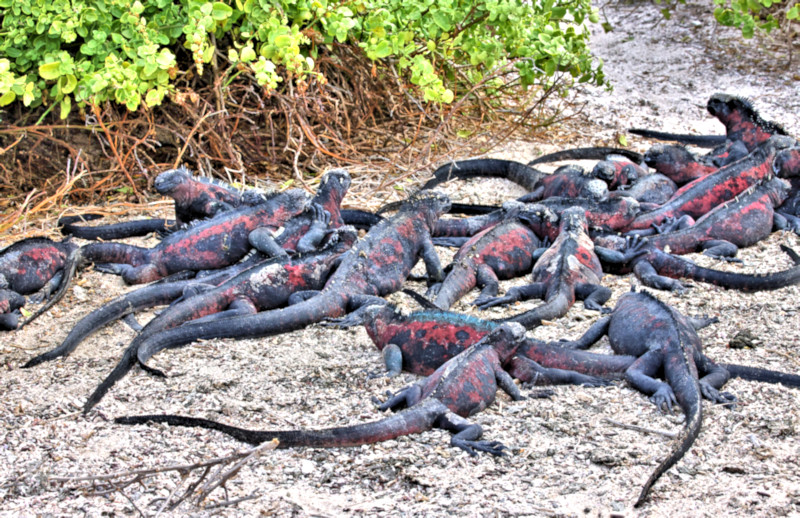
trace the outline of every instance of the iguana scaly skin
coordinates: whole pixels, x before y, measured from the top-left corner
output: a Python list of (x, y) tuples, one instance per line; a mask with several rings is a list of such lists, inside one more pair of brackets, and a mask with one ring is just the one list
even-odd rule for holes
[[(36, 293), (34, 300), (50, 299), (30, 317), (25, 321), (19, 324), (18, 317), (6, 316), (4, 325), (8, 330), (22, 327), (33, 321), (46, 311), (62, 297), (68, 283), (68, 272), (76, 267), (78, 260), (78, 247), (68, 239), (58, 242), (46, 238), (34, 237), (18, 241), (0, 250), (0, 289), (10, 290), (22, 296)], [(20, 308), (19, 299), (8, 294), (7, 298), (9, 307), (16, 306), (7, 312), (11, 313)]]
[[(586, 332), (594, 338), (607, 334), (612, 348), (616, 353), (639, 357), (626, 371), (625, 378), (630, 385), (648, 396), (661, 411), (671, 411), (673, 404), (679, 404), (686, 417), (684, 427), (667, 458), (662, 461), (644, 485), (635, 505), (639, 507), (645, 500), (653, 484), (687, 452), (700, 432), (702, 421), (702, 396), (716, 403), (730, 404), (736, 399), (729, 394), (718, 391), (731, 376), (724, 368), (715, 364), (702, 353), (702, 344), (695, 330), (699, 325), (646, 292), (630, 292), (621, 297), (610, 316), (602, 319)], [(667, 382), (659, 381), (653, 377), (662, 369)]]
[[(493, 321), (447, 311), (429, 309), (404, 315), (390, 305), (368, 307), (361, 315), (358, 323), (363, 323), (367, 333), (383, 356), (388, 376), (394, 376), (404, 371), (422, 375), (429, 375), (446, 361), (477, 342), (501, 324)], [(546, 343), (526, 337), (515, 355), (503, 364), (513, 377), (530, 384), (574, 384), (590, 386), (606, 385), (607, 381), (598, 377), (612, 378), (619, 377), (636, 358), (630, 357), (604, 355), (566, 349), (557, 344)]]
[[(647, 237), (647, 242), (654, 247), (678, 255), (702, 251), (707, 255), (718, 258), (735, 257), (739, 247), (751, 246), (769, 235), (773, 228), (774, 207), (779, 205), (785, 200), (788, 193), (788, 184), (779, 178), (773, 178), (752, 187), (731, 201), (716, 207), (692, 224), (688, 224), (677, 230)], [(614, 247), (615, 238), (599, 238), (595, 240), (597, 245)]]
[(434, 305), (442, 309), (447, 309), (460, 299), (477, 285), (483, 290), (474, 303), (478, 304), (487, 299), (497, 295), (500, 280), (511, 279), (529, 272), (534, 262), (534, 252), (542, 247), (542, 242), (533, 231), (518, 220), (514, 218), (476, 235), (464, 244), (454, 257), (446, 277), (442, 283), (433, 285), (429, 291), (429, 295), (435, 295)]
[[(356, 240), (355, 230), (350, 227), (342, 227), (331, 233), (331, 238), (325, 249), (305, 255), (263, 262), (251, 267), (216, 287), (173, 305), (149, 322), (128, 347), (119, 363), (90, 396), (86, 408), (91, 408), (111, 389), (113, 385), (128, 373), (136, 363), (140, 345), (167, 329), (171, 329), (190, 321), (195, 324), (217, 322), (232, 322), (234, 317), (254, 314), (286, 305), (293, 294), (306, 290), (318, 290), (323, 287), (331, 271), (338, 263), (342, 255), (351, 249)], [(162, 372), (149, 369), (158, 374)]]
[(532, 191), (538, 182), (547, 175), (544, 173), (526, 165), (515, 161), (496, 159), (470, 159), (472, 160), (455, 161), (444, 164), (434, 171), (433, 176), (421, 189), (431, 189), (440, 184), (456, 178), (463, 179), (479, 177), (503, 178), (523, 186), (527, 191)]
[(248, 238), (252, 231), (261, 227), (269, 227), (276, 230), (291, 217), (301, 213), (309, 202), (301, 190), (292, 190), (269, 196), (260, 203), (250, 206), (243, 206), (235, 210), (222, 213), (215, 217), (169, 235), (153, 248), (145, 248), (117, 243), (91, 243), (81, 248), (81, 255), (84, 260), (94, 262), (102, 271), (121, 274), (126, 283), (137, 284), (154, 281), (177, 272), (206, 270), (229, 266), (244, 257), (251, 248)]
[(501, 364), (514, 354), (526, 335), (523, 327), (517, 324), (506, 324), (494, 330), (477, 343), (450, 360), (421, 382), (401, 390), (380, 406), (380, 410), (400, 410), (397, 414), (369, 423), (319, 430), (251, 431), (203, 419), (169, 415), (122, 417), (114, 421), (121, 424), (143, 424), (149, 422), (167, 423), (171, 425), (201, 427), (220, 431), (244, 442), (255, 444), (277, 439), (279, 448), (304, 447), (344, 447), (375, 443), (436, 428), (446, 429), (452, 433), (451, 444), (473, 456), (479, 451), (503, 456), (505, 447), (497, 442), (479, 440), (482, 434), (481, 427), (464, 419), (483, 410), (494, 401), (499, 386), (515, 400), (524, 399), (510, 376), (502, 369)]
[(753, 275), (721, 271), (702, 267), (689, 260), (667, 253), (643, 240), (628, 240), (626, 247), (622, 251), (596, 246), (595, 251), (606, 271), (619, 275), (634, 272), (644, 285), (656, 289), (683, 292), (687, 287), (678, 279), (687, 279), (745, 292), (767, 291), (779, 289), (800, 283), (800, 264), (780, 272), (759, 273)]
[(779, 151), (792, 145), (792, 138), (777, 136), (765, 143), (745, 158), (722, 168), (716, 172), (698, 179), (678, 189), (669, 201), (656, 210), (642, 214), (634, 220), (629, 229), (647, 229), (654, 225), (661, 224), (666, 218), (679, 218), (686, 215), (696, 219), (705, 214), (715, 207), (729, 201), (750, 187), (773, 175), (773, 161)]
[(549, 249), (543, 253), (534, 266), (532, 274), (533, 282), (527, 286), (512, 288), (503, 296), (487, 300), (478, 306), (483, 309), (494, 306), (532, 298), (543, 298), (545, 303), (534, 309), (505, 320), (521, 323), (527, 328), (538, 326), (544, 320), (551, 320), (563, 316), (575, 302), (576, 298), (582, 298), (587, 309), (601, 310), (601, 306), (611, 295), (610, 289), (598, 285), (602, 274), (601, 264), (594, 253), (594, 244), (588, 235), (587, 223), (584, 208), (576, 207), (564, 211), (560, 216), (559, 234)]
[(634, 183), (624, 189), (609, 192), (609, 197), (613, 198), (618, 197), (629, 197), (634, 199), (639, 202), (639, 206), (642, 212), (646, 210), (654, 210), (668, 201), (674, 194), (677, 189), (676, 183), (662, 174), (658, 173), (654, 173), (640, 178)]
[(22, 367), (29, 368), (45, 362), (69, 355), (84, 340), (110, 323), (141, 310), (171, 303), (183, 297), (187, 298), (192, 295), (212, 288), (264, 259), (254, 256), (222, 270), (216, 270), (201, 278), (167, 282), (159, 281), (124, 294), (104, 304), (81, 319), (70, 331), (67, 336), (59, 346), (33, 358)]
[(749, 152), (743, 143), (736, 141), (726, 152), (724, 157), (707, 155), (697, 156), (682, 146), (670, 145), (660, 145), (652, 146), (646, 153), (644, 158), (646, 164), (672, 180), (677, 184), (681, 186), (713, 173), (725, 166), (745, 157)]
[[(308, 299), (286, 308), (214, 322), (189, 323), (177, 328), (166, 330), (142, 341), (136, 356), (142, 365), (157, 351), (181, 346), (199, 339), (218, 338), (238, 338), (268, 336), (294, 331), (327, 318), (339, 317), (400, 288), (421, 255), (425, 262), (430, 280), (437, 281), (444, 277), (430, 234), (439, 216), (449, 208), (449, 198), (436, 192), (424, 192), (412, 197), (395, 216), (376, 225), (353, 248), (343, 255), (337, 268), (321, 292), (301, 292), (295, 296), (297, 300)], [(91, 408), (96, 401), (90, 399), (84, 407), (85, 411)]]

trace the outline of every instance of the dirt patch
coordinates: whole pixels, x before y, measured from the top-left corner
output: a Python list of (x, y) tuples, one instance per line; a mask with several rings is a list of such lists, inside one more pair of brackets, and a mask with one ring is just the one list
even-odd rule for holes
[[(363, 330), (334, 331), (314, 326), (303, 331), (263, 340), (213, 340), (154, 357), (154, 363), (171, 374), (165, 381), (135, 372), (118, 385), (88, 418), (77, 413), (87, 395), (111, 369), (134, 334), (122, 324), (110, 326), (82, 344), (70, 358), (25, 371), (18, 367), (33, 355), (57, 345), (80, 317), (127, 289), (118, 278), (85, 271), (79, 286), (56, 309), (22, 332), (5, 334), (0, 346), (4, 367), (0, 380), (4, 397), (0, 405), (0, 498), (5, 512), (16, 514), (117, 514), (154, 513), (175, 487), (179, 477), (165, 475), (118, 493), (96, 496), (47, 484), (47, 476), (111, 473), (142, 467), (189, 463), (245, 449), (243, 445), (214, 432), (162, 427), (121, 427), (107, 421), (113, 416), (165, 412), (201, 416), (252, 428), (324, 427), (379, 419), (369, 399), (417, 380), (406, 374), (395, 380), (367, 379), (367, 373), (380, 368), (380, 358)], [(360, 448), (266, 452), (227, 485), (227, 498), (256, 497), (233, 506), (199, 514), (395, 515), (486, 514), (581, 516), (635, 515), (631, 506), (641, 485), (668, 449), (668, 438), (618, 428), (605, 418), (655, 429), (678, 431), (682, 415), (661, 415), (646, 398), (620, 383), (608, 388), (557, 387), (553, 399), (513, 402), (501, 394), (493, 407), (475, 417), (488, 439), (501, 441), (512, 450), (509, 458), (471, 457), (450, 447), (448, 433), (436, 431)], [(708, 96), (717, 91), (751, 96), (765, 117), (782, 122), (793, 135), (799, 135), (797, 85), (790, 72), (764, 68), (742, 69), (743, 56), (759, 51), (763, 42), (744, 48), (730, 31), (713, 26), (707, 7), (690, 4), (668, 24), (659, 22), (657, 7), (644, 3), (631, 7), (608, 7), (615, 32), (595, 35), (594, 45), (616, 90), (582, 89), (577, 101), (587, 105), (572, 121), (549, 132), (547, 141), (510, 144), (496, 156), (525, 160), (552, 149), (614, 141), (629, 126), (717, 134), (722, 128), (702, 109)], [(735, 410), (707, 405), (702, 433), (688, 455), (659, 481), (642, 513), (651, 516), (717, 516), (724, 514), (790, 515), (800, 513), (800, 390), (733, 380), (727, 387), (741, 401)], [(701, 285), (681, 296), (662, 293), (658, 296), (686, 313), (720, 316), (721, 323), (700, 332), (708, 354), (718, 360), (799, 373), (800, 316), (797, 306), (800, 287), (747, 295)], [(754, 273), (788, 268), (790, 261), (777, 247), (781, 243), (800, 248), (800, 237), (780, 232), (740, 254), (745, 266), (724, 264), (696, 255), (690, 258), (713, 268)], [(514, 186), (484, 181), (448, 184), (447, 189), (459, 201), (493, 202), (523, 193)], [(578, 305), (565, 317), (531, 332), (537, 339), (575, 338), (598, 317)], [(755, 349), (730, 350), (728, 342), (745, 329), (760, 340)], [(603, 282), (615, 292), (609, 305), (630, 288), (631, 278), (607, 276)], [(468, 298), (453, 309), (473, 312)], [(629, 139), (633, 147), (644, 150), (649, 144)], [(226, 498), (220, 491), (209, 499), (210, 503)], [(525, 303), (511, 309), (521, 311), (538, 303)], [(137, 245), (153, 246), (154, 240), (136, 240)], [(408, 300), (395, 295), (391, 300), (409, 306)], [(501, 316), (501, 309), (483, 315)]]

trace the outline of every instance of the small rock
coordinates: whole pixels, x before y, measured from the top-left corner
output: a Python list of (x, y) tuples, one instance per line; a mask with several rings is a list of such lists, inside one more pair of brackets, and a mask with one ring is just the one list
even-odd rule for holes
[(316, 467), (315, 463), (309, 460), (305, 459), (300, 462), (300, 468), (301, 472), (305, 475), (309, 475), (315, 471)]
[(757, 344), (760, 340), (748, 329), (744, 329), (739, 331), (728, 343), (728, 347), (734, 349), (755, 348)]

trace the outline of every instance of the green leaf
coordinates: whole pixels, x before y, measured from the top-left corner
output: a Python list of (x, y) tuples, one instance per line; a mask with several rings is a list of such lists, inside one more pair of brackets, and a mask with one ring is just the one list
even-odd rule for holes
[(625, 134), (619, 134), (617, 138), (618, 142), (621, 146), (626, 147), (628, 146), (628, 143), (627, 138)]
[(233, 13), (233, 9), (229, 6), (221, 2), (214, 2), (212, 5), (212, 10), (211, 15), (214, 19), (218, 21), (222, 21), (228, 19)]
[(9, 104), (15, 100), (16, 96), (14, 92), (10, 91), (8, 91), (0, 97), (0, 106), (5, 106)]
[(53, 80), (57, 79), (60, 75), (60, 71), (59, 71), (61, 63), (59, 62), (53, 62), (39, 66), (39, 75), (46, 80)]
[(387, 57), (392, 54), (392, 49), (390, 43), (386, 40), (382, 40), (377, 46), (374, 51), (374, 55), (377, 59), (381, 59)]
[(275, 37), (275, 45), (279, 47), (290, 47), (293, 42), (293, 38), (289, 35), (282, 34), (284, 35), (279, 35)]
[(60, 105), (60, 119), (65, 120), (68, 116), (71, 110), (72, 104), (70, 96), (66, 96), (61, 100)]
[(67, 74), (69, 75), (59, 77), (59, 85), (62, 93), (67, 94), (72, 93), (77, 85), (77, 78), (72, 74)]
[(444, 12), (440, 11), (434, 11), (432, 15), (433, 20), (435, 24), (441, 28), (445, 32), (449, 32), (452, 27), (450, 19)]

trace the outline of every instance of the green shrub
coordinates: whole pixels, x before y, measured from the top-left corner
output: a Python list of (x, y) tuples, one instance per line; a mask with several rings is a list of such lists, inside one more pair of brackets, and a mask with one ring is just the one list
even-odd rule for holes
[(247, 69), (267, 91), (279, 88), (282, 81), (324, 80), (314, 64), (319, 48), (342, 44), (357, 45), (380, 66), (391, 63), (429, 101), (449, 103), (460, 83), (477, 82), (493, 68), (514, 59), (523, 87), (561, 71), (570, 74), (575, 80), (603, 84), (602, 63), (590, 57), (585, 21), (598, 19), (588, 0), (491, 0), (480, 2), (461, 0), (357, 0), (343, 3), (326, 0), (231, 0), (223, 1), (181, 0), (0, 0), (2, 24), (0, 43), (0, 107), (19, 99), (27, 106), (60, 104), (62, 118), (67, 116), (73, 106), (112, 100), (135, 111), (143, 101), (148, 106), (158, 105), (171, 88), (187, 74), (203, 74), (204, 68), (217, 59), (232, 61), (226, 73), (235, 74)]
[(756, 29), (762, 30), (768, 33), (777, 28), (788, 29), (788, 25), (797, 23), (800, 18), (800, 4), (785, 0), (714, 0), (716, 7), (714, 13), (715, 19), (722, 25), (736, 27), (740, 29), (744, 38), (752, 38)]

